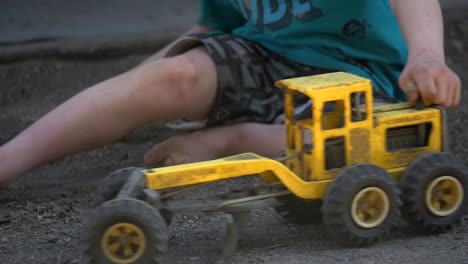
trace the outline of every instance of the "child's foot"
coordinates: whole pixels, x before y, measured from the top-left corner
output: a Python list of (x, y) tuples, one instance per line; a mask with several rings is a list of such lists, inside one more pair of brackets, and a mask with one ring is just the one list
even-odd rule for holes
[(211, 128), (175, 137), (162, 142), (156, 145), (145, 154), (145, 163), (153, 165), (163, 162), (166, 166), (210, 160), (247, 152), (253, 152), (271, 158), (276, 156), (284, 147), (285, 142), (284, 127), (281, 125), (270, 125), (251, 123), (245, 123), (222, 127)]
[(187, 134), (174, 137), (166, 140), (152, 147), (145, 155), (144, 159), (146, 164), (153, 165), (163, 163), (167, 166), (211, 160), (222, 157), (226, 148), (225, 139), (228, 135), (214, 131), (211, 129), (194, 132)]

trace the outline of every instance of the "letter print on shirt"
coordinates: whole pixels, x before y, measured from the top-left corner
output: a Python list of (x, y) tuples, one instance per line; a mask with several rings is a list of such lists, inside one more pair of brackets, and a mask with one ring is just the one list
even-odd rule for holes
[(231, 0), (235, 7), (242, 13), (245, 18), (262, 30), (265, 28), (269, 28), (270, 30), (275, 31), (287, 27), (295, 18), (302, 23), (317, 19), (318, 18), (323, 16), (322, 11), (318, 8), (313, 6), (313, 0)]

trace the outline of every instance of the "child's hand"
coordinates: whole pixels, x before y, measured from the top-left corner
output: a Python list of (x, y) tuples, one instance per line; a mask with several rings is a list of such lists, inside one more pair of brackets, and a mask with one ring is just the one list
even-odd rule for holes
[(461, 82), (458, 76), (449, 68), (443, 63), (431, 57), (425, 56), (421, 56), (416, 59), (409, 60), (401, 75), (399, 82), (400, 88), (403, 90), (407, 97), (409, 102), (416, 102), (421, 95), (425, 107), (435, 104), (444, 106), (446, 108), (450, 108), (455, 106), (460, 102)]

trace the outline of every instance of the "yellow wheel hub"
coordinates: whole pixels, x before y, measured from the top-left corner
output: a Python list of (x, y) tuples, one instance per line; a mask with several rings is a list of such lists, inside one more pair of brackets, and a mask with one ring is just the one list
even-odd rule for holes
[(144, 253), (146, 246), (146, 239), (142, 230), (136, 225), (129, 223), (117, 223), (108, 228), (102, 237), (101, 244), (103, 251), (107, 258), (116, 263), (123, 264), (132, 263), (139, 259)]
[(389, 212), (389, 200), (387, 195), (382, 189), (375, 187), (367, 187), (356, 194), (352, 201), (351, 206), (351, 215), (354, 222), (359, 226), (363, 228), (372, 228), (377, 226), (384, 221), (387, 216)]
[(462, 203), (464, 194), (462, 185), (459, 180), (454, 177), (450, 176), (442, 176), (436, 178), (430, 182), (425, 192), (425, 202), (427, 207), (431, 213), (437, 216), (447, 216), (451, 214), (457, 210)]

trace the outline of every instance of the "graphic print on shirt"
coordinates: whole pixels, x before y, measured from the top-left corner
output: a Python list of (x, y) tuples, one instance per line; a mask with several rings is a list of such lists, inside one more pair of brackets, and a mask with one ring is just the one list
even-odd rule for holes
[(367, 27), (369, 27), (369, 26), (365, 20), (361, 21), (354, 19), (349, 21), (343, 26), (342, 31), (343, 35), (347, 36), (348, 37), (364, 37), (366, 33)]
[[(353, 19), (344, 24), (342, 28), (342, 34), (347, 38), (364, 38), (367, 32), (367, 28), (371, 27), (366, 20), (361, 20)], [(367, 60), (363, 59), (354, 58), (349, 56), (347, 56), (343, 53), (341, 49), (337, 48), (336, 49), (339, 58), (342, 60), (359, 68), (371, 76), (373, 76), (374, 73)]]
[(302, 23), (317, 19), (318, 18), (323, 16), (322, 11), (318, 8), (313, 6), (313, 0), (231, 0), (233, 4), (243, 15), (247, 19), (256, 25), (256, 27), (262, 30), (266, 27), (273, 31), (275, 31), (286, 27), (295, 19)]

